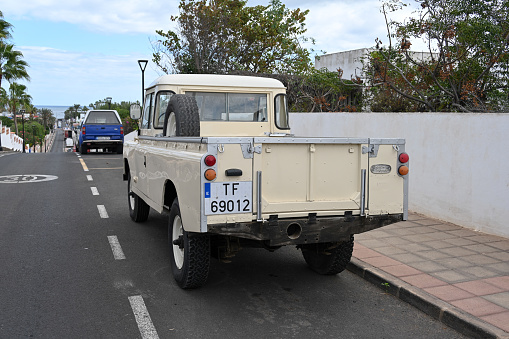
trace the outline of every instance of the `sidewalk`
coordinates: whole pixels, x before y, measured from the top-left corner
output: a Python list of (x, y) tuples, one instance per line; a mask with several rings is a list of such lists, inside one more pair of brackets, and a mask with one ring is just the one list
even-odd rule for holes
[(484, 338), (509, 338), (509, 239), (485, 234), (415, 214), (410, 214), (409, 220), (355, 236), (355, 244), (352, 260), (348, 268), (351, 271), (447, 325), (468, 336)]

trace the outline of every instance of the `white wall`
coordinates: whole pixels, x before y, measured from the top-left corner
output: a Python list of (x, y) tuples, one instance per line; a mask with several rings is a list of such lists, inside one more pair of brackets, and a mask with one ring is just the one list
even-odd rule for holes
[(401, 137), (406, 139), (406, 150), (410, 156), (410, 209), (428, 216), (457, 224), (483, 232), (509, 237), (509, 114), (426, 113), (291, 113), (290, 120), (293, 134), (299, 136), (356, 137)]
[(330, 72), (336, 72), (340, 67), (343, 71), (343, 75), (342, 78), (349, 80), (353, 77), (359, 76), (363, 77), (362, 70), (362, 58), (366, 57), (369, 50), (365, 48), (361, 49), (335, 53), (320, 56), (315, 58), (315, 69), (327, 68)]

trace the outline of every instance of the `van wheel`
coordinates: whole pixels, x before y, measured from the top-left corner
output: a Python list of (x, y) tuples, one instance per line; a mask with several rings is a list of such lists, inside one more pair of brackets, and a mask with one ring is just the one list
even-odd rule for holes
[(168, 232), (169, 245), (171, 256), (171, 267), (174, 278), (179, 286), (184, 289), (189, 289), (201, 287), (206, 283), (208, 276), (210, 264), (210, 239), (208, 235), (196, 233), (191, 233), (184, 230), (178, 200), (179, 199), (175, 199), (170, 209)]
[(200, 120), (198, 107), (195, 98), (182, 94), (174, 94), (171, 98), (166, 111), (163, 126), (163, 136), (171, 137), (174, 136), (200, 136)]
[(118, 154), (122, 154), (123, 152), (123, 145), (120, 145), (116, 147), (116, 153)]
[(352, 234), (349, 241), (333, 243), (328, 243), (304, 245), (301, 249), (304, 258), (309, 267), (316, 272), (323, 275), (335, 275), (345, 270), (352, 257), (354, 242), (354, 238)]
[(147, 220), (150, 212), (150, 207), (138, 196), (131, 190), (131, 176), (129, 172), (128, 177), (128, 197), (129, 213), (132, 220), (136, 222), (143, 222)]
[(83, 143), (80, 148), (80, 153), (82, 154), (86, 154), (87, 152), (87, 148)]

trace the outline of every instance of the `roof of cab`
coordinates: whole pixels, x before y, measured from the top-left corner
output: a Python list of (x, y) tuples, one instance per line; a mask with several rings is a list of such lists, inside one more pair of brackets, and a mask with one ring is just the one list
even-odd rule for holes
[(229, 87), (270, 88), (285, 88), (285, 86), (278, 80), (270, 78), (247, 76), (229, 75), (205, 74), (174, 74), (170, 75), (165, 75), (158, 78), (147, 88), (150, 88), (159, 85), (195, 86)]

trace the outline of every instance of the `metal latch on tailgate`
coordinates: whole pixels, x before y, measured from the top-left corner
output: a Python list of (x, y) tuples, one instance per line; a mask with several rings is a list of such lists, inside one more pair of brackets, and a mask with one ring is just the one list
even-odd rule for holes
[(249, 142), (251, 143), (246, 143), (240, 144), (244, 159), (251, 159), (254, 157), (254, 153), (256, 153), (261, 154), (262, 150), (262, 149), (261, 145), (254, 147), (253, 143)]
[(362, 147), (362, 154), (364, 154), (369, 153), (369, 157), (372, 158), (377, 157), (378, 152), (380, 144), (371, 144), (370, 145)]

